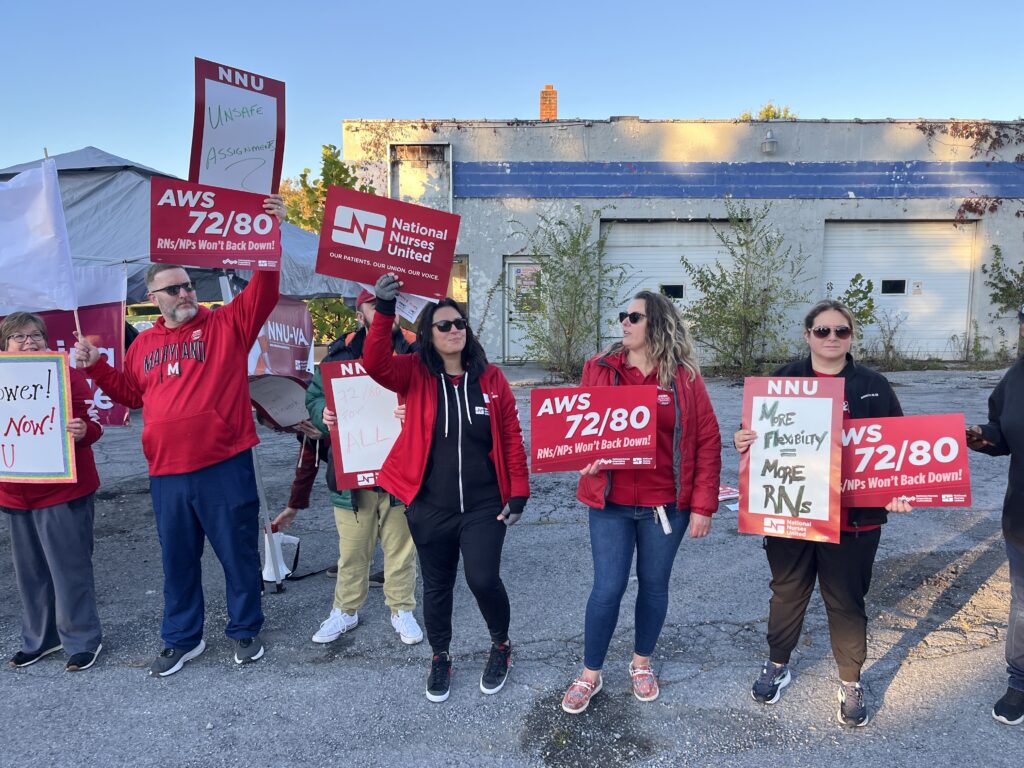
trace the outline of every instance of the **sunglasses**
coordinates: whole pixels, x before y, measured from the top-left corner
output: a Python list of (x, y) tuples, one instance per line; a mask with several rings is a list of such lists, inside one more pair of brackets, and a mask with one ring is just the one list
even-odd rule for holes
[(464, 331), (469, 326), (466, 320), (462, 318), (458, 318), (453, 320), (444, 320), (433, 323), (432, 326), (442, 333), (447, 333), (451, 331), (453, 327), (460, 331)]
[(187, 293), (191, 293), (195, 291), (194, 283), (190, 282), (185, 282), (187, 283), (176, 284), (160, 288), (151, 289), (151, 293), (163, 292), (170, 296), (177, 296), (183, 290)]
[(638, 312), (633, 312), (629, 313), (625, 312), (620, 312), (618, 316), (620, 323), (624, 322), (628, 319), (630, 323), (634, 325), (639, 323), (641, 320), (646, 318), (645, 314)]
[(842, 340), (849, 339), (852, 335), (852, 328), (844, 325), (835, 327), (817, 326), (811, 329), (811, 333), (818, 339), (827, 339), (833, 332), (837, 339)]

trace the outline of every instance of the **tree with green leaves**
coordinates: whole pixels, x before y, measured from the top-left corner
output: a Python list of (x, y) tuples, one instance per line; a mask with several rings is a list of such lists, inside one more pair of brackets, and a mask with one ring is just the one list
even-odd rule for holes
[[(996, 311), (989, 314), (995, 320), (999, 314), (1017, 313), (1024, 304), (1024, 262), (1018, 262), (1016, 269), (1005, 262), (1001, 248), (997, 245), (992, 245), (993, 255), (989, 264), (982, 264), (981, 269), (985, 277), (985, 285), (989, 288), (991, 305)], [(1024, 338), (1018, 334), (1017, 345), (1018, 355), (1024, 352)]]
[(282, 182), (281, 193), (287, 208), (289, 222), (309, 231), (320, 234), (328, 188), (334, 186), (352, 189), (376, 195), (374, 188), (360, 181), (353, 168), (341, 159), (339, 149), (334, 145), (322, 145), (321, 172), (319, 177), (310, 179), (311, 169), (305, 168), (297, 179), (286, 179)]
[(749, 111), (744, 111), (737, 120), (750, 122), (756, 120), (760, 121), (775, 120), (794, 120), (798, 118), (797, 113), (793, 111), (787, 106), (777, 106), (769, 101), (761, 107), (756, 114)]

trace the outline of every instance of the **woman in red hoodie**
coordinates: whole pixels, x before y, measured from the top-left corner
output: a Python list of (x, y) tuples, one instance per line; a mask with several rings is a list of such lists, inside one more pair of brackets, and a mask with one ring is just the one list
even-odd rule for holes
[(449, 698), (451, 663), (449, 651), (454, 586), (461, 552), (466, 580), (486, 621), (491, 639), (491, 650), (479, 684), (483, 694), (495, 694), (503, 688), (511, 662), (509, 599), (500, 577), (500, 560), (506, 529), (520, 519), (529, 495), (528, 470), (515, 398), (501, 370), (488, 363), (483, 348), (475, 339), (462, 308), (450, 298), (425, 307), (417, 331), (417, 353), (393, 355), (392, 328), (400, 282), (391, 274), (382, 276), (376, 284), (377, 309), (364, 345), (363, 367), (374, 380), (404, 398), (406, 406), (405, 424), (378, 476), (377, 484), (405, 503), (410, 531), (418, 552), (423, 582), (424, 620), (433, 655), (425, 696), (438, 703)]
[(595, 581), (586, 607), (583, 674), (571, 684), (562, 701), (562, 709), (573, 714), (583, 712), (602, 687), (602, 670), (636, 551), (638, 590), (635, 611), (634, 653), (629, 668), (633, 695), (643, 702), (658, 698), (659, 684), (651, 666), (651, 657), (667, 614), (669, 578), (676, 553), (687, 526), (692, 538), (702, 538), (710, 532), (711, 517), (718, 507), (721, 441), (717, 420), (693, 354), (691, 341), (677, 308), (664, 295), (641, 290), (619, 316), (624, 338), (607, 352), (588, 361), (583, 371), (581, 386), (608, 386), (657, 385), (656, 468), (603, 471), (597, 462), (583, 469), (576, 496), (590, 508), (589, 522)]
[[(8, 661), (11, 667), (26, 667), (63, 648), (70, 657), (65, 667), (69, 672), (90, 668), (101, 650), (101, 628), (96, 605), (92, 562), (94, 498), (99, 482), (91, 446), (103, 434), (100, 425), (89, 418), (85, 401), (91, 395), (84, 373), (71, 368), (70, 377), (73, 418), (66, 425), (74, 440), (78, 482), (70, 484), (0, 482), (0, 508), (9, 518), (15, 574), (22, 600), (22, 648)], [(17, 311), (8, 315), (0, 325), (0, 351), (10, 353), (39, 352), (48, 350), (46, 326), (39, 315)]]

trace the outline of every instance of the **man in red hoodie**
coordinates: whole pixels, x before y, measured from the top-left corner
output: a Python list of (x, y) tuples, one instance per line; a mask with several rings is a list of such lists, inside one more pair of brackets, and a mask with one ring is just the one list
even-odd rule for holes
[[(235, 642), (235, 662), (242, 664), (258, 660), (265, 653), (259, 634), (264, 619), (261, 604), (262, 581), (258, 545), (258, 500), (251, 449), (258, 443), (248, 393), (247, 355), (279, 297), (280, 273), (256, 272), (248, 286), (230, 303), (213, 311), (198, 305), (194, 285), (184, 268), (156, 263), (146, 273), (148, 295), (162, 313), (156, 325), (140, 334), (127, 352), (122, 374), (108, 364), (84, 336), (75, 344), (75, 360), (115, 402), (143, 410), (142, 444), (151, 477), (151, 491), (164, 568), (164, 611), (161, 634), (165, 647), (150, 667), (150, 675), (164, 677), (174, 673), (205, 650), (203, 636), (204, 608), (200, 562), (206, 535), (225, 571), (229, 621), (225, 634)], [(283, 219), (285, 206), (278, 195), (269, 197), (263, 207)]]

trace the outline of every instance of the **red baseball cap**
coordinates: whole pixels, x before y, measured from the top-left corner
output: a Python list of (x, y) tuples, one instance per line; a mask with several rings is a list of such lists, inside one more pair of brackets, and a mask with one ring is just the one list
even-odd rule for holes
[(368, 302), (376, 302), (376, 296), (368, 290), (363, 289), (358, 296), (356, 300), (355, 307), (358, 310), (361, 305)]

